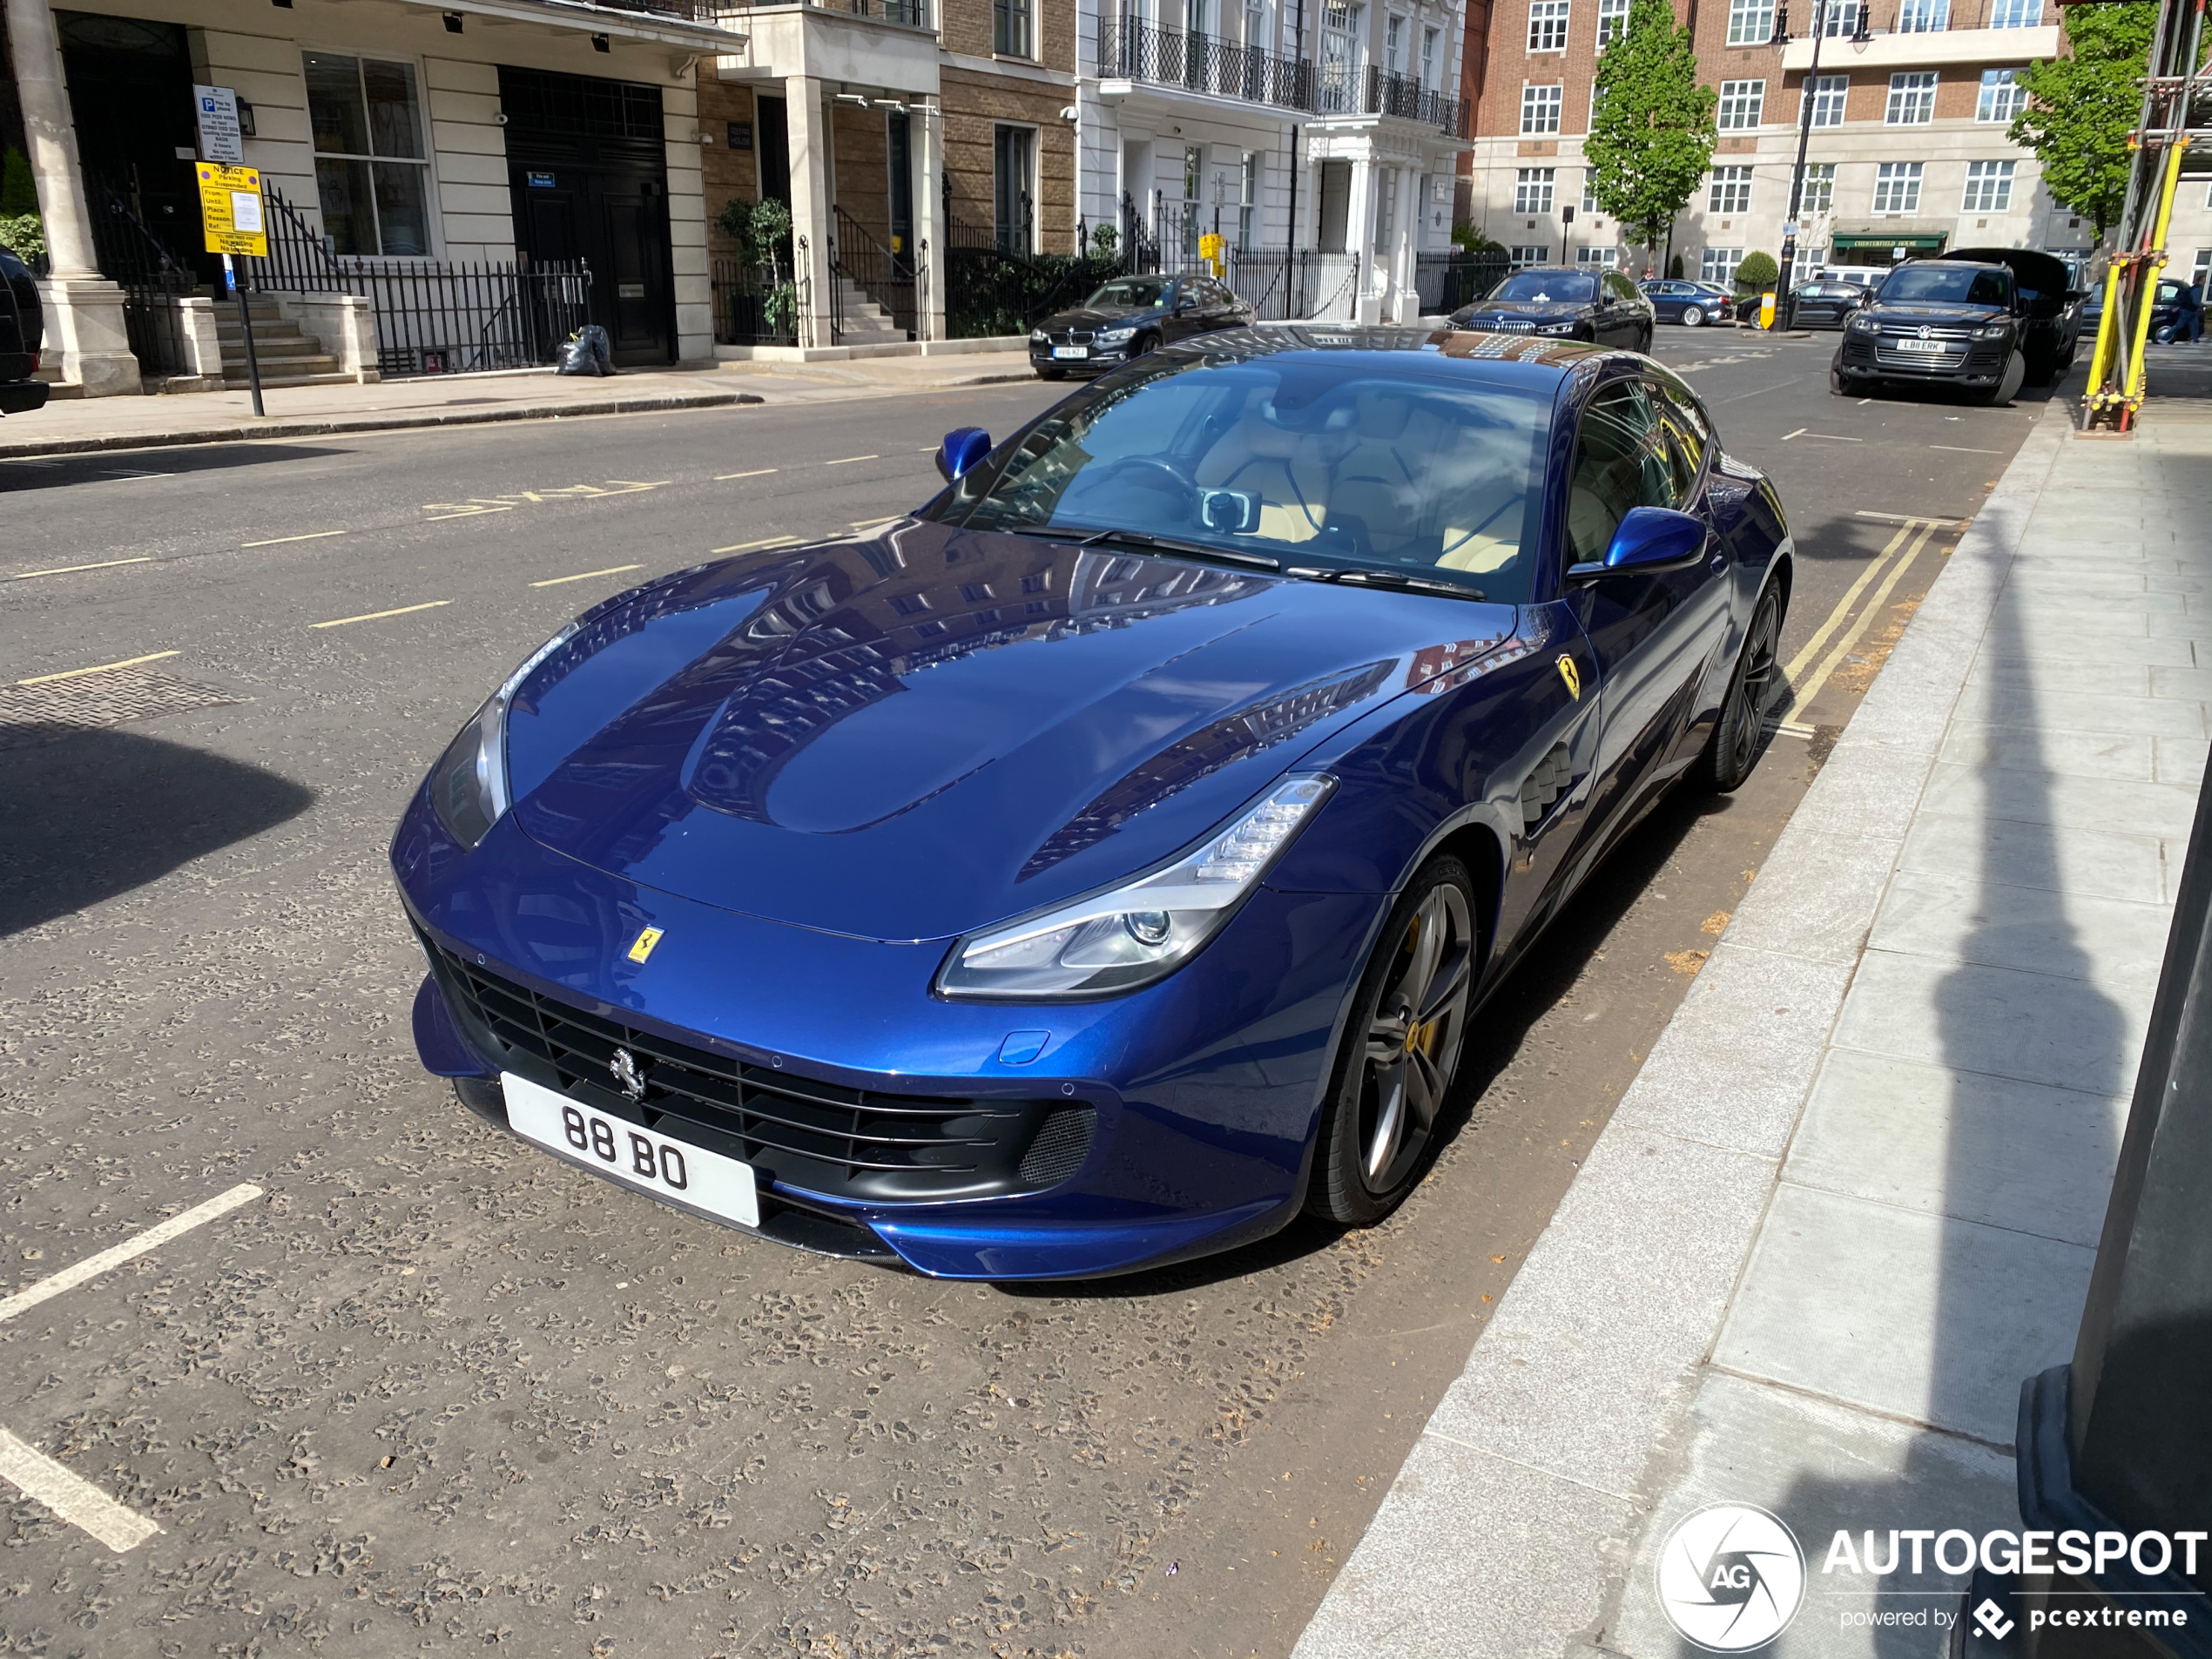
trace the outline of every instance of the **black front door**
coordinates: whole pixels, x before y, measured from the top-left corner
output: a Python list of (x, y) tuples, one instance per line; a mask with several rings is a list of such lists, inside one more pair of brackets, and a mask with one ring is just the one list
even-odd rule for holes
[(192, 103), (193, 75), (185, 30), (178, 24), (62, 10), (56, 17), (90, 208), (96, 217), (107, 213), (106, 191), (130, 208), (154, 238), (206, 280), (219, 274), (219, 257), (205, 253), (193, 170), (197, 128)]
[(785, 98), (756, 94), (757, 152), (759, 182), (759, 199), (781, 201), (787, 208), (791, 202), (787, 107)]
[(624, 366), (652, 366), (673, 361), (676, 342), (663, 119), (658, 87), (502, 66), (500, 75), (518, 250), (533, 262), (583, 260), (590, 270), (590, 315), (608, 331), (615, 362)]

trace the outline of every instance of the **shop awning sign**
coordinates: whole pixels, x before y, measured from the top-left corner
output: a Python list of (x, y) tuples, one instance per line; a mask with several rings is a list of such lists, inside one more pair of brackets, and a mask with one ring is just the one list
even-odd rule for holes
[(258, 169), (203, 161), (195, 165), (207, 249), (213, 253), (264, 258), (267, 256), (264, 203)]

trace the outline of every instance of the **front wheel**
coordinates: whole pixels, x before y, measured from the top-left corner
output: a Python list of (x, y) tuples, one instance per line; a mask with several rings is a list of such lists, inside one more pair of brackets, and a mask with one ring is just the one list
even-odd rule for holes
[(1695, 328), (1703, 326), (1705, 320), (1705, 315), (1701, 307), (1692, 305), (1685, 307), (1682, 314), (1681, 321), (1684, 327)]
[(1062, 368), (1041, 368), (1035, 370), (1037, 378), (1042, 381), (1063, 381), (1067, 377), (1067, 371)]
[(2027, 363), (2022, 353), (2015, 351), (2010, 354), (1998, 385), (1984, 395), (1982, 401), (1988, 405), (2000, 406), (2009, 403), (2021, 389), (2027, 376)]
[(1474, 885), (1467, 867), (1458, 858), (1441, 854), (1423, 866), (1394, 906), (1361, 980), (1359, 995), (1339, 1049), (1331, 1094), (1322, 1116), (1307, 1203), (1309, 1211), (1344, 1224), (1369, 1224), (1391, 1213), (1412, 1190), (1456, 1074), (1480, 949)]
[(1749, 778), (1760, 752), (1768, 707), (1777, 676), (1778, 639), (1782, 614), (1779, 591), (1770, 581), (1762, 592), (1739, 653), (1718, 719), (1695, 769), (1696, 779), (1704, 788), (1723, 793), (1735, 791)]

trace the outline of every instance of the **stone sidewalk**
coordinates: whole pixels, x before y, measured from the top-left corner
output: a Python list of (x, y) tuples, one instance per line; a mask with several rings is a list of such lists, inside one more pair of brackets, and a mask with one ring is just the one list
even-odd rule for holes
[(2165, 400), (2132, 442), (2076, 440), (2055, 401), (1959, 543), (1513, 1285), (1296, 1649), (1297, 1659), (1540, 1659), (1564, 1653), (1680, 1659), (1696, 1651), (1666, 1621), (1653, 1588), (1659, 1548), (1678, 1520), (1716, 1501), (1761, 1506), (1787, 1521), (1808, 1557), (1804, 1604), (1770, 1654), (1939, 1656), (1964, 1579), (1905, 1561), (1882, 1576), (1823, 1570), (1835, 1532), (2018, 1527), (2011, 1442), (2021, 1380), (2070, 1357), (2206, 756), (2212, 660), (2212, 404)]
[(1025, 343), (1018, 347), (945, 355), (896, 357), (808, 364), (735, 362), (694, 368), (624, 372), (604, 379), (556, 376), (548, 370), (266, 389), (264, 418), (255, 418), (247, 391), (50, 401), (42, 411), (0, 419), (0, 459), (185, 444), (308, 437), (342, 433), (719, 407), (745, 403), (818, 402), (884, 396), (1030, 380)]

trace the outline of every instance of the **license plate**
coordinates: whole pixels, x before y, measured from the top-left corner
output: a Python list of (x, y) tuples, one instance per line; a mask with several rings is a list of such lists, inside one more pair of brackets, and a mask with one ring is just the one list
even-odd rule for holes
[(1053, 348), (1053, 356), (1056, 359), (1084, 360), (1089, 355), (1089, 348), (1082, 346), (1059, 346)]
[(1907, 352), (1938, 354), (1945, 353), (1951, 348), (1950, 342), (1934, 340), (1920, 340), (1913, 338), (1904, 338), (1894, 342), (1895, 348)]
[(625, 1121), (609, 1116), (515, 1074), (502, 1074), (509, 1120), (516, 1132), (546, 1150), (628, 1186), (676, 1201), (720, 1219), (756, 1229), (759, 1224), (756, 1180), (751, 1165), (712, 1151), (642, 1130)]

